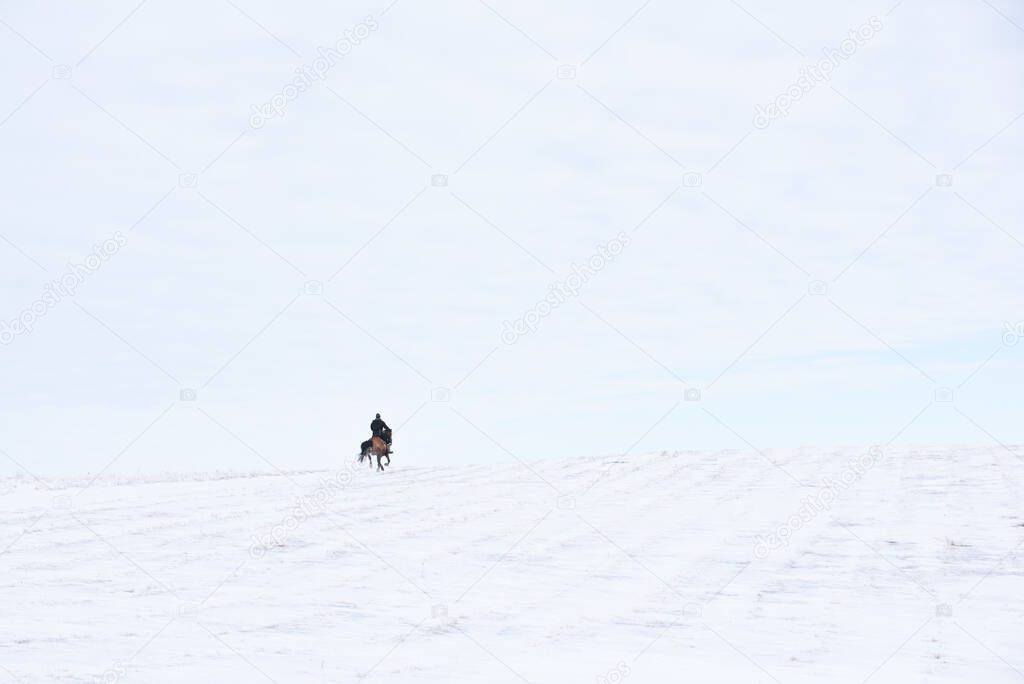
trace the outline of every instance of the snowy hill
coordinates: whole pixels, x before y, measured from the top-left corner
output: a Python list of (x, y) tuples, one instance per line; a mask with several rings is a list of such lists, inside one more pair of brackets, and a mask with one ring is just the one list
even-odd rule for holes
[(0, 480), (0, 606), (0, 681), (41, 682), (496, 682), (857, 681), (890, 682), (1017, 681), (1024, 672), (1024, 518), (1019, 505), (1024, 465), (1006, 449), (925, 448), (881, 451), (695, 452), (467, 467), (408, 468), (397, 458), (394, 469), (381, 475), (359, 467), (332, 472), (182, 477), (148, 481)]

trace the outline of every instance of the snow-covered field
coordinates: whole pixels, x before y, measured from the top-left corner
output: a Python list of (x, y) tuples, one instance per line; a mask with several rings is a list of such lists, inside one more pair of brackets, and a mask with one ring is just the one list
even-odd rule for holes
[(884, 451), (691, 452), (465, 467), (408, 468), (400, 460), (384, 475), (346, 467), (334, 472), (167, 478), (163, 481), (0, 480), (0, 681), (63, 682), (577, 682), (780, 681), (1003, 682), (1024, 678), (1024, 519), (1020, 501), (1024, 464), (1007, 449), (949, 447)]

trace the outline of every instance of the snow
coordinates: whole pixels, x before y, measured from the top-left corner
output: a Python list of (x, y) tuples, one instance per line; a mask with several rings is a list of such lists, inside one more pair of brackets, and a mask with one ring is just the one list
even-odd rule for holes
[[(892, 682), (1017, 681), (1024, 672), (1024, 523), (1019, 509), (1022, 463), (1008, 448), (940, 448), (685, 452), (450, 467), (403, 467), (400, 453), (386, 474), (348, 463), (337, 471), (238, 475), (202, 474), (143, 479), (0, 479), (0, 606), (0, 681), (41, 682), (500, 682), (853, 681)], [(765, 541), (787, 524), (792, 532), (786, 544)]]

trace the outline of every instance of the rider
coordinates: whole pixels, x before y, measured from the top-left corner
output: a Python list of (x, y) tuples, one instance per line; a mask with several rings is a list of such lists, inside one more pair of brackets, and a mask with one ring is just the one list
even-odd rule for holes
[(389, 426), (381, 419), (381, 415), (377, 413), (375, 418), (370, 425), (372, 435), (384, 439), (384, 430), (390, 430)]

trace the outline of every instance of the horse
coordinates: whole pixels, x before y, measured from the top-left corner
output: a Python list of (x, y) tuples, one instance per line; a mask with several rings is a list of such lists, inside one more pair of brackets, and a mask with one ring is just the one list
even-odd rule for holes
[(390, 445), (382, 437), (374, 435), (371, 439), (361, 443), (361, 452), (359, 458), (360, 464), (365, 458), (369, 458), (369, 463), (371, 470), (373, 467), (373, 456), (377, 456), (377, 466), (379, 471), (383, 471), (382, 458), (386, 458), (388, 462), (387, 465), (390, 465)]

